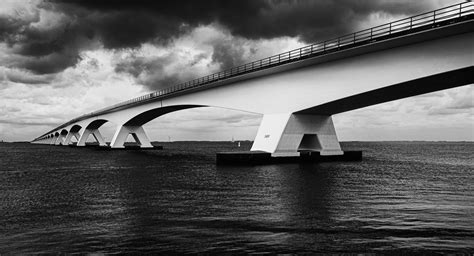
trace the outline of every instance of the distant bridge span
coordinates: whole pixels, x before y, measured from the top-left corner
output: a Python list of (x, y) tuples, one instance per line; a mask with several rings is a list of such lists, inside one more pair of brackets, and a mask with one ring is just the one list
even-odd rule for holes
[(274, 156), (296, 156), (302, 150), (318, 151), (323, 155), (337, 155), (342, 153), (331, 116), (338, 113), (417, 95), (474, 83), (474, 8), (470, 1), (401, 20), (256, 61), (159, 91), (76, 118), (44, 134), (32, 142), (67, 145), (76, 137), (77, 146), (84, 146), (89, 136), (94, 136), (101, 146), (107, 146), (98, 129), (107, 121), (118, 125), (109, 147), (122, 148), (129, 134), (133, 136), (137, 143), (144, 148), (152, 146), (142, 126), (157, 117), (173, 112), (191, 108), (212, 106), (262, 114), (263, 118), (251, 150), (270, 152)]

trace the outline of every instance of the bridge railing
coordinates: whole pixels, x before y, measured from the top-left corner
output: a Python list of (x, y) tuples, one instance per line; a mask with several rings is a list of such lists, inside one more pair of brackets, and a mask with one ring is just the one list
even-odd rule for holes
[(218, 81), (261, 70), (322, 55), (387, 39), (398, 36), (417, 32), (435, 27), (447, 25), (464, 20), (471, 19), (474, 12), (474, 3), (470, 2), (465, 2), (428, 12), (427, 12), (392, 22), (356, 32), (303, 47), (255, 61), (238, 66), (189, 81), (157, 91), (86, 114), (72, 120), (65, 124), (65, 126), (87, 117), (113, 110), (118, 108), (139, 103), (143, 103), (151, 100), (186, 90), (198, 88)]

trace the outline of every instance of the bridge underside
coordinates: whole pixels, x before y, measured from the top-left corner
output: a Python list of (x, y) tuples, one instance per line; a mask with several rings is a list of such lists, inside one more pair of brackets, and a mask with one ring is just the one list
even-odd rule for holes
[(124, 148), (128, 136), (131, 135), (135, 141), (140, 147), (145, 148), (152, 148), (153, 146), (150, 140), (142, 126), (152, 120), (156, 118), (169, 113), (192, 108), (203, 107), (198, 105), (177, 105), (179, 106), (174, 106), (157, 108), (151, 109), (137, 115), (118, 127), (112, 139), (110, 146), (113, 148)]
[(331, 115), (349, 111), (387, 102), (414, 96), (466, 85), (474, 83), (474, 66), (446, 72), (405, 82), (355, 95), (330, 102), (310, 108), (295, 112), (298, 114), (325, 115)]
[(273, 156), (293, 156), (298, 155), (303, 151), (318, 151), (322, 155), (343, 155), (341, 150), (332, 119), (332, 115), (369, 106), (441, 90), (457, 87), (474, 83), (474, 66), (464, 68), (446, 72), (401, 83), (351, 96), (303, 110), (292, 113), (280, 114), (268, 114), (264, 115), (252, 148), (253, 151), (260, 151), (271, 152)]

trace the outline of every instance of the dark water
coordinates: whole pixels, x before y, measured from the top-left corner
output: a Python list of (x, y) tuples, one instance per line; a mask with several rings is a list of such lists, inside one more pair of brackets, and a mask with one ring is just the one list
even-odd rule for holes
[[(251, 167), (215, 167), (215, 151), (238, 149), (230, 143), (192, 143), (164, 143), (164, 151), (100, 151), (90, 148), (76, 148), (23, 144), (0, 144), (0, 254), (76, 252), (132, 253), (156, 252), (201, 253), (224, 252), (228, 253), (279, 252), (283, 253), (326, 252), (474, 252), (474, 143), (344, 143), (344, 149), (362, 149), (365, 157), (361, 163), (286, 164)], [(248, 148), (250, 144), (244, 143), (243, 148)]]

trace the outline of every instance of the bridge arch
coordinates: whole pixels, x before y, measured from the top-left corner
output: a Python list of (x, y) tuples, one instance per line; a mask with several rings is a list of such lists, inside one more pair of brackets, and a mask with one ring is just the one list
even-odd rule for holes
[[(48, 136), (50, 136), (50, 141), (49, 143), (53, 145), (54, 145), (57, 139), (56, 134), (57, 133), (52, 133)], [(59, 137), (59, 134), (58, 135)]]
[(80, 131), (82, 127), (80, 125), (74, 124), (69, 130), (67, 134), (66, 138), (64, 142), (64, 145), (68, 145), (72, 143), (72, 138), (76, 138), (77, 141), (79, 141), (80, 137), (79, 131)]
[(190, 105), (184, 104), (182, 105), (176, 105), (164, 107), (157, 107), (145, 110), (133, 116), (118, 127), (112, 139), (111, 144), (111, 148), (123, 148), (128, 136), (132, 134), (132, 136), (138, 145), (143, 148), (150, 148), (154, 146), (151, 143), (142, 126), (156, 118), (169, 113), (186, 109), (202, 107), (207, 107), (204, 105)]
[[(89, 135), (93, 135), (94, 139), (99, 143), (99, 146), (107, 146), (107, 145), (104, 139), (99, 130), (100, 127), (104, 124), (110, 121), (106, 119), (96, 119), (87, 124), (80, 135), (81, 136), (77, 136), (78, 138), (77, 146), (86, 146), (86, 142), (89, 136)], [(75, 133), (77, 134), (81, 128), (81, 126), (77, 124), (70, 129), (80, 129)]]
[(94, 120), (87, 125), (85, 129), (98, 129), (104, 124), (110, 121), (106, 119), (97, 119), (95, 120)]
[(174, 105), (176, 106), (160, 107), (154, 108), (143, 112), (137, 115), (136, 115), (126, 122), (123, 124), (126, 126), (141, 126), (157, 118), (166, 114), (182, 110), (201, 107), (207, 107), (209, 106), (201, 105)]
[(54, 133), (54, 137), (53, 142), (54, 145), (59, 145), (61, 142), (61, 138), (62, 140), (61, 135), (62, 137), (61, 132), (62, 131), (58, 131)]
[(81, 126), (76, 124), (77, 125), (74, 125), (71, 127), (69, 131), (70, 133), (79, 132), (82, 128)]
[(188, 109), (196, 108), (213, 107), (223, 109), (230, 109), (235, 111), (246, 112), (250, 112), (248, 111), (242, 110), (225, 107), (209, 105), (193, 104), (179, 104), (163, 107), (156, 107), (145, 110), (136, 114), (126, 121), (122, 125), (118, 127), (111, 142), (111, 147), (116, 148), (123, 148), (124, 144), (127, 139), (128, 135), (132, 135), (135, 141), (143, 148), (149, 147), (153, 147), (142, 126), (151, 121), (159, 117), (170, 113)]

